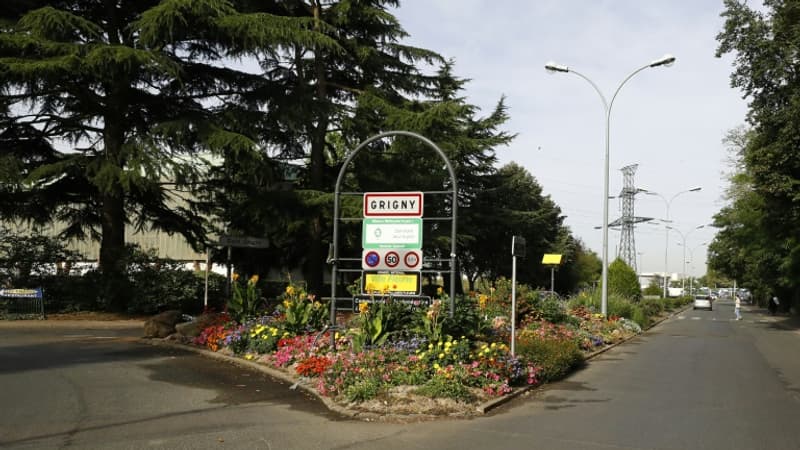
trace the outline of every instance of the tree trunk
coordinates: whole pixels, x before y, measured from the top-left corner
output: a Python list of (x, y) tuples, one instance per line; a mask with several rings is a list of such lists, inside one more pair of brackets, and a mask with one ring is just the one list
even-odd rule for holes
[(103, 202), (102, 209), (102, 234), (100, 250), (99, 267), (103, 278), (102, 295), (108, 309), (118, 312), (127, 310), (130, 290), (126, 274), (125, 227), (124, 201), (122, 196), (118, 194), (107, 193), (102, 195)]
[[(313, 190), (322, 192), (326, 190), (324, 174), (325, 164), (325, 140), (329, 123), (328, 108), (321, 107), (328, 104), (326, 79), (323, 59), (324, 55), (320, 50), (316, 48), (314, 69), (317, 82), (316, 87), (316, 99), (319, 106), (317, 114), (316, 126), (311, 127), (311, 143), (309, 169), (309, 187)], [(313, 212), (310, 220), (309, 241), (306, 263), (307, 284), (309, 292), (320, 294), (323, 287), (323, 265), (325, 254), (322, 239), (322, 232), (323, 214), (319, 210)], [(315, 29), (320, 30), (321, 3), (314, 1), (313, 6), (313, 14), (315, 21)]]

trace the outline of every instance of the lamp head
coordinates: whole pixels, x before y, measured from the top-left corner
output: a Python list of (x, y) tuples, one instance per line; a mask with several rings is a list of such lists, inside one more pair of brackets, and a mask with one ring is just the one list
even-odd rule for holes
[(675, 61), (677, 59), (673, 56), (669, 54), (665, 54), (663, 57), (650, 63), (649, 67), (667, 66), (667, 67), (671, 66)]
[(551, 61), (545, 64), (545, 68), (549, 73), (560, 72), (569, 72), (569, 67), (567, 66), (561, 65)]

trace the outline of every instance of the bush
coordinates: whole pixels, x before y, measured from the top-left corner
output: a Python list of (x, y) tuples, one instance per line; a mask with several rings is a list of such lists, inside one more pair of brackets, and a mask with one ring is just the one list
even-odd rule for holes
[(608, 270), (608, 291), (615, 293), (625, 298), (633, 300), (638, 300), (641, 296), (641, 287), (639, 283), (638, 277), (633, 269), (620, 259), (618, 258), (610, 264)]
[(469, 388), (460, 382), (455, 381), (445, 374), (436, 374), (426, 383), (414, 391), (417, 394), (432, 398), (447, 398), (467, 402), (474, 401), (475, 396)]
[(634, 308), (632, 317), (630, 319), (638, 324), (642, 329), (646, 329), (650, 326), (651, 322), (650, 316), (647, 315), (641, 307), (636, 307), (638, 308)]
[(372, 399), (379, 395), (385, 387), (381, 381), (371, 377), (369, 378), (365, 378), (358, 381), (354, 384), (347, 386), (345, 389), (344, 395), (347, 401), (352, 402), (360, 402)]
[(639, 302), (639, 306), (647, 317), (656, 317), (660, 315), (664, 310), (664, 303), (672, 303), (670, 302), (661, 302), (660, 300), (652, 299), (649, 299)]
[(546, 382), (558, 380), (570, 372), (572, 368), (582, 362), (583, 358), (578, 343), (570, 339), (543, 339), (532, 334), (520, 333), (516, 346), (517, 355), (523, 359), (532, 363), (540, 368), (538, 376), (541, 381)]

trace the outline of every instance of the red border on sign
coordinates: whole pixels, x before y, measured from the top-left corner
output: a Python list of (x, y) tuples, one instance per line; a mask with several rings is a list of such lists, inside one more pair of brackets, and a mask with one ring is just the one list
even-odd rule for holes
[[(414, 269), (420, 265), (421, 263), (421, 256), (415, 251), (408, 251), (404, 256), (404, 263), (407, 269)], [(413, 265), (411, 265), (408, 261), (410, 255), (414, 255), (417, 259), (417, 263)]]
[[(423, 209), (423, 193), (419, 192), (381, 192), (379, 193), (365, 193), (363, 200), (363, 213), (364, 217), (422, 217)], [(368, 213), (368, 202), (370, 198), (377, 197), (397, 197), (395, 196), (410, 197), (416, 197), (418, 200), (419, 210), (416, 212), (380, 213)]]
[[(395, 268), (399, 264), (400, 260), (399, 254), (397, 252), (393, 251), (388, 251), (384, 256), (384, 265), (390, 268)], [(396, 258), (396, 261), (398, 261), (394, 264), (390, 264), (389, 260), (390, 260), (389, 256), (393, 254)]]
[[(374, 268), (380, 265), (380, 255), (378, 252), (374, 251), (370, 251), (365, 254), (364, 259), (364, 264), (370, 268)], [(377, 261), (375, 265), (370, 265), (368, 261), (368, 258), (373, 254), (377, 257)]]

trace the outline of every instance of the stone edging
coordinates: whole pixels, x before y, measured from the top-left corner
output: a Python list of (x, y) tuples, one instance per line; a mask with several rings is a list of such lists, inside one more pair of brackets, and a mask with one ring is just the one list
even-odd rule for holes
[[(206, 357), (226, 362), (258, 371), (276, 379), (292, 384), (290, 389), (299, 388), (319, 399), (329, 410), (348, 418), (374, 421), (390, 419), (405, 420), (423, 420), (436, 418), (441, 416), (423, 415), (390, 415), (350, 410), (322, 395), (305, 380), (293, 377), (284, 372), (259, 363), (194, 346), (166, 340), (142, 338), (141, 342), (151, 345), (181, 349), (196, 353)], [(543, 384), (525, 386), (514, 389), (504, 396), (489, 400), (476, 407), (476, 412), (483, 414), (529, 391)], [(617, 346), (640, 336), (664, 321), (688, 309), (689, 305), (659, 319), (641, 333), (627, 338), (584, 356), (584, 361), (588, 361), (605, 352)]]

